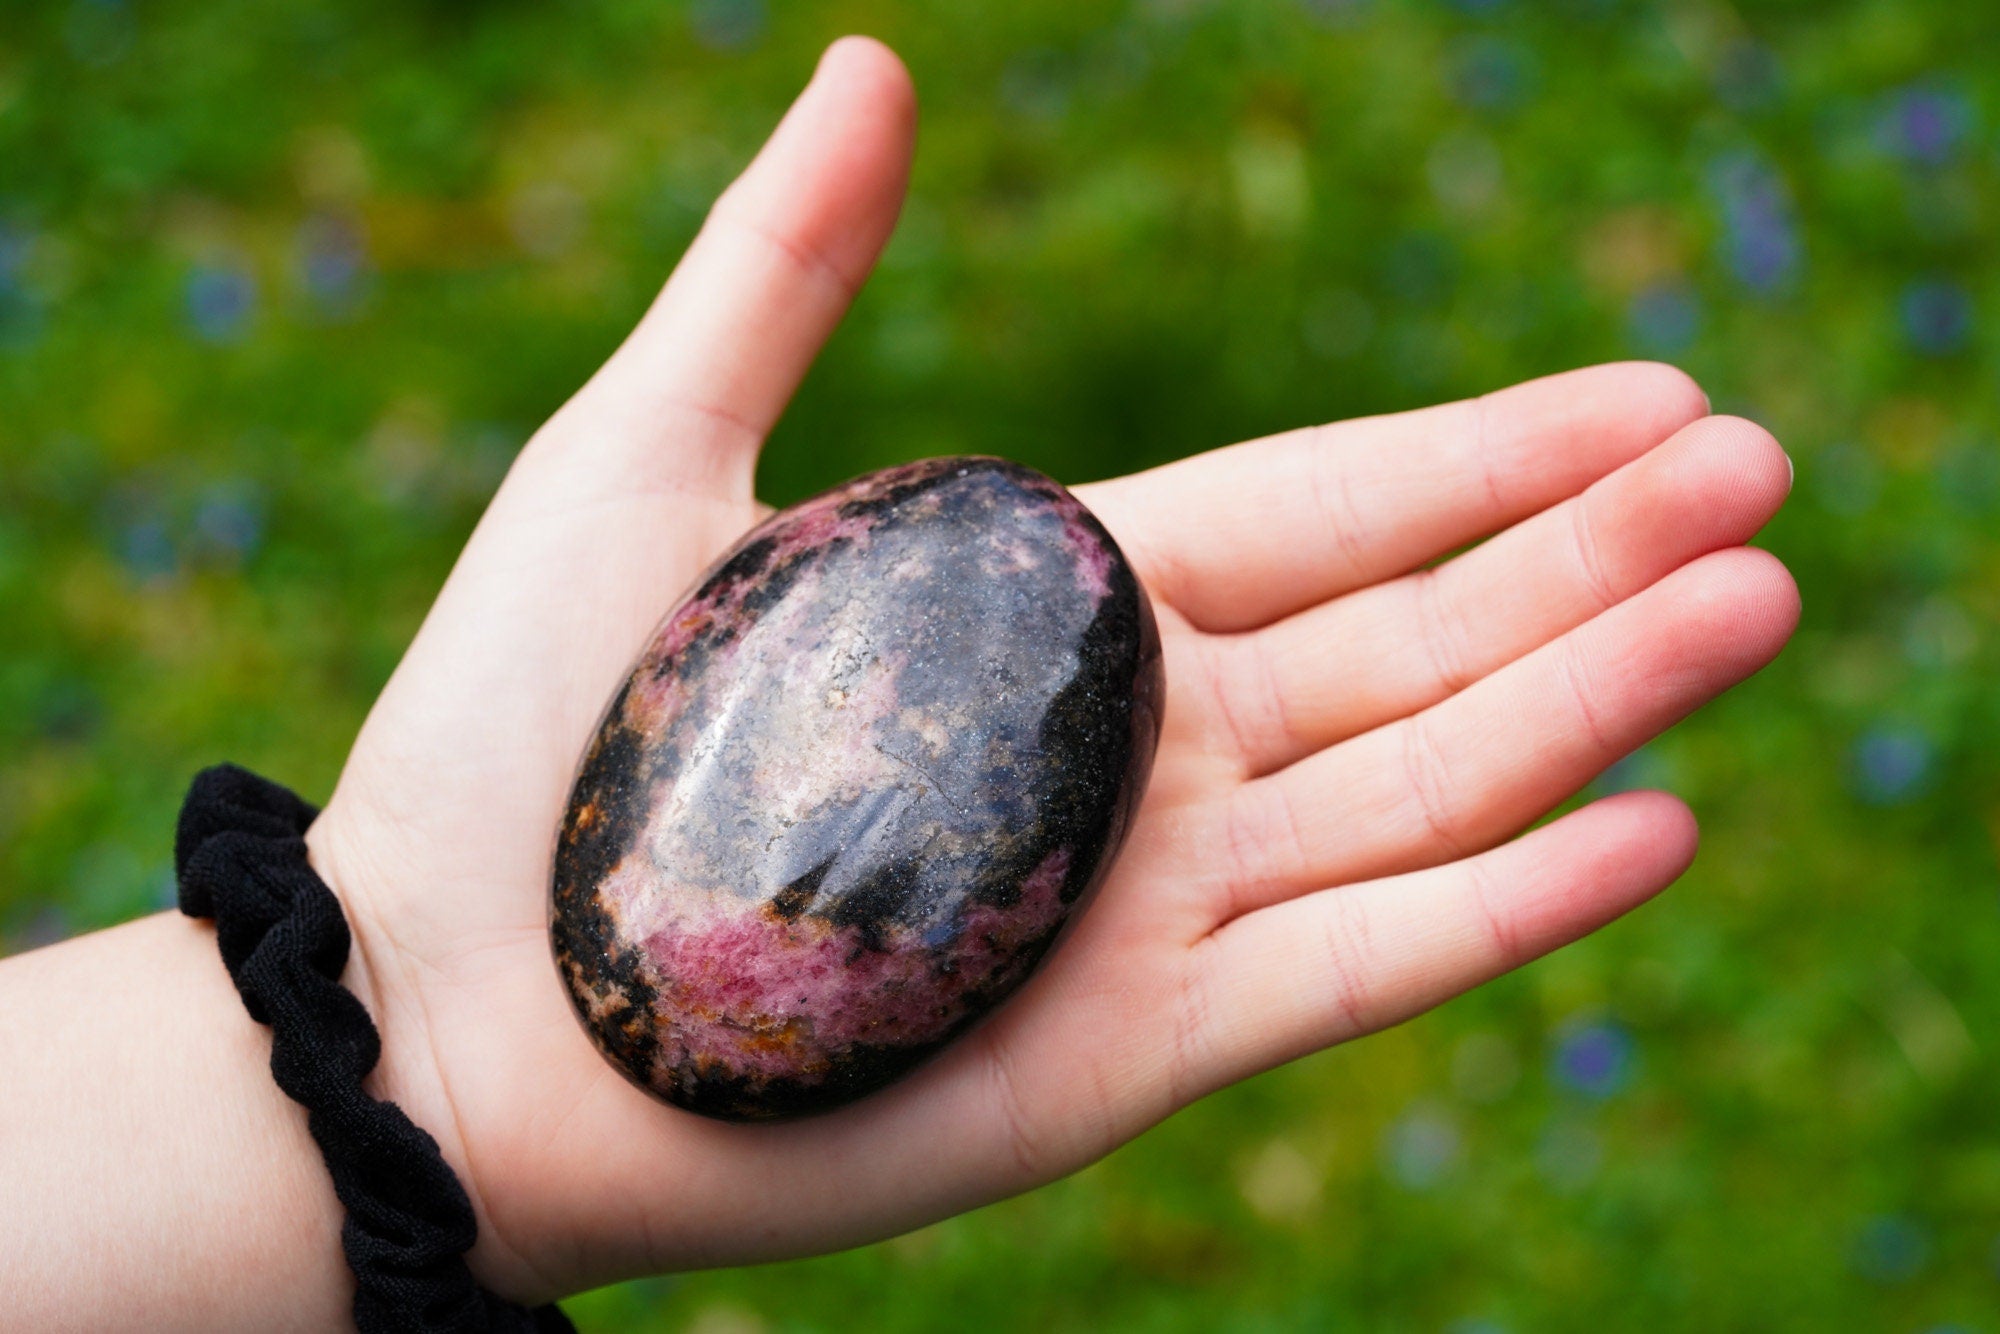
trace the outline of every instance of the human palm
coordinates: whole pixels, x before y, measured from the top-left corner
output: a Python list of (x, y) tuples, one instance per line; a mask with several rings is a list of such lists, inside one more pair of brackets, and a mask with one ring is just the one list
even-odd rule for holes
[(1616, 365), (1551, 377), (1472, 401), (1257, 440), (1135, 476), (1077, 488), (1131, 557), (1159, 612), (1169, 694), (1154, 775), (1122, 857), (1062, 948), (992, 1019), (902, 1083), (828, 1116), (768, 1127), (718, 1124), (660, 1103), (621, 1079), (579, 1029), (548, 954), (549, 857), (575, 763), (607, 699), (658, 619), (708, 562), (765, 512), (752, 497), (755, 450), (871, 266), (900, 206), (915, 118), (906, 74), (881, 46), (839, 43), (754, 166), (729, 191), (639, 329), (522, 452), (357, 741), (334, 798), (310, 835), (315, 862), (346, 904), (358, 944), (351, 976), (385, 1032), (378, 1086), (438, 1138), (481, 1213), (475, 1269), (503, 1292), (538, 1299), (639, 1272), (757, 1260), (857, 1244), (989, 1201), (1076, 1169), (1217, 1086), (1407, 1017), (1594, 929), (1670, 883), (1694, 855), (1693, 817), (1663, 793), (1617, 795), (1513, 839), (1620, 756), (1770, 660), (1792, 630), (1797, 594), (1777, 561), (1741, 546), (1782, 503), (1790, 473), (1779, 447), (1754, 425), (1715, 417), (1688, 378), (1663, 366)]

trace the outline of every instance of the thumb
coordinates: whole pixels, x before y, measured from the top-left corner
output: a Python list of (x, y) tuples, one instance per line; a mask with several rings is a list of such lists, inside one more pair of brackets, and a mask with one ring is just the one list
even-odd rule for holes
[(907, 71), (890, 49), (869, 38), (847, 37), (827, 49), (811, 81), (748, 169), (718, 200), (694, 243), (633, 334), (529, 447), (552, 455), (595, 495), (661, 485), (732, 500), (748, 498), (757, 449), (868, 275), (893, 229), (905, 192), (915, 133), (916, 101)]

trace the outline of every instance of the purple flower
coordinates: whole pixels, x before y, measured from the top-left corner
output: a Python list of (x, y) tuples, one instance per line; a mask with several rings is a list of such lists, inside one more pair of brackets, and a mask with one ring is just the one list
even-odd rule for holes
[(1550, 1073), (1555, 1084), (1588, 1099), (1601, 1101), (1616, 1095), (1629, 1086), (1636, 1073), (1636, 1044), (1627, 1030), (1607, 1018), (1568, 1023), (1552, 1054)]
[(1859, 798), (1868, 805), (1889, 806), (1901, 804), (1922, 795), (1929, 788), (1934, 766), (1934, 750), (1928, 738), (1913, 729), (1887, 726), (1870, 730), (1856, 741), (1851, 752), (1851, 777)]
[(300, 285), (322, 310), (334, 315), (349, 314), (363, 293), (369, 265), (362, 239), (356, 228), (341, 218), (321, 216), (308, 220), (300, 229), (296, 254), (296, 269)]
[(1710, 172), (1710, 185), (1723, 217), (1725, 254), (1731, 271), (1743, 285), (1755, 292), (1769, 294), (1787, 285), (1796, 274), (1803, 257), (1788, 190), (1778, 175), (1754, 155), (1740, 152), (1721, 159)]
[(240, 268), (205, 266), (195, 270), (189, 277), (185, 291), (186, 318), (198, 337), (210, 343), (234, 342), (243, 335), (255, 308), (257, 293), (254, 279)]
[(1974, 112), (1965, 97), (1956, 92), (1926, 85), (1913, 85), (1891, 97), (1878, 123), (1877, 139), (1886, 151), (1904, 161), (1923, 166), (1941, 166), (1952, 159), (1971, 131)]
[(1947, 355), (1964, 347), (1972, 332), (1974, 324), (1972, 298), (1963, 287), (1947, 279), (1935, 278), (1913, 282), (1904, 289), (1899, 302), (1901, 321), (1908, 340), (1919, 352), (1933, 356)]

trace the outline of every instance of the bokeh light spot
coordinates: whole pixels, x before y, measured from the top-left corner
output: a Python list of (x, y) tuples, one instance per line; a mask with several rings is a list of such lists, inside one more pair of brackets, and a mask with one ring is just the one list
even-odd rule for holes
[(1852, 1246), (1851, 1262), (1856, 1271), (1869, 1280), (1886, 1285), (1906, 1283), (1922, 1272), (1930, 1259), (1931, 1241), (1928, 1231), (1915, 1220), (1899, 1215), (1881, 1215), (1864, 1221)]
[(204, 266), (196, 269), (188, 278), (185, 291), (185, 313), (189, 326), (201, 340), (213, 343), (235, 342), (243, 336), (255, 310), (257, 293), (254, 279), (240, 267)]
[(1913, 728), (1885, 725), (1871, 729), (1858, 738), (1851, 751), (1850, 771), (1856, 794), (1865, 803), (1878, 806), (1897, 806), (1921, 796), (1930, 786), (1935, 760), (1934, 746), (1927, 736)]
[(1392, 1180), (1410, 1190), (1425, 1191), (1440, 1185), (1459, 1165), (1463, 1149), (1462, 1135), (1457, 1122), (1445, 1109), (1429, 1104), (1420, 1104), (1409, 1109), (1390, 1126), (1384, 1138), (1382, 1156), (1385, 1169)]
[(1636, 1042), (1626, 1028), (1606, 1018), (1575, 1019), (1560, 1029), (1550, 1064), (1550, 1077), (1558, 1087), (1592, 1100), (1608, 1099), (1627, 1089), (1636, 1074), (1637, 1058)]
[(695, 0), (689, 11), (689, 22), (696, 41), (712, 51), (739, 52), (753, 47), (763, 35), (767, 24), (767, 13), (762, 0)]
[(1909, 163), (1938, 167), (1953, 159), (1971, 132), (1974, 117), (1970, 102), (1957, 91), (1921, 84), (1902, 89), (1889, 100), (1878, 125), (1878, 141), (1891, 154)]
[(1948, 279), (1934, 278), (1914, 282), (1904, 289), (1899, 301), (1899, 312), (1903, 330), (1911, 345), (1919, 352), (1932, 356), (1948, 355), (1964, 347), (1974, 327), (1973, 299), (1962, 286)]
[(1670, 355), (1684, 350), (1694, 343), (1702, 328), (1702, 312), (1698, 296), (1684, 282), (1663, 282), (1646, 288), (1634, 297), (1628, 310), (1627, 321), (1632, 343), (1641, 351), (1651, 355)]

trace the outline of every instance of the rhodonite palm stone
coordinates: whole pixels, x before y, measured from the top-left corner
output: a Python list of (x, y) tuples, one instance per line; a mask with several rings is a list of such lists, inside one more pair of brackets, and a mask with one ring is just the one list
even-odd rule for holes
[(996, 458), (935, 459), (870, 474), (773, 516), (727, 553), (661, 624), (611, 703), (582, 760), (556, 846), (551, 923), (555, 959), (586, 1030), (607, 1058), (634, 1081), (684, 1108), (731, 1119), (766, 1119), (832, 1108), (895, 1080), (967, 1028), (1023, 983), (1111, 862), (1147, 778), (1158, 733), (1164, 679), (1152, 610), (1127, 561), (1098, 521), (1061, 486), (1030, 469)]

